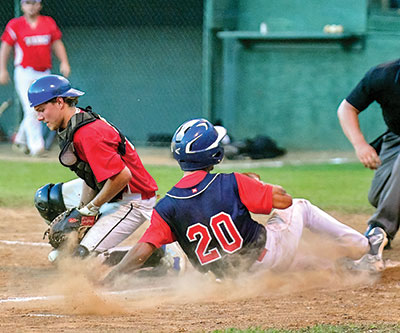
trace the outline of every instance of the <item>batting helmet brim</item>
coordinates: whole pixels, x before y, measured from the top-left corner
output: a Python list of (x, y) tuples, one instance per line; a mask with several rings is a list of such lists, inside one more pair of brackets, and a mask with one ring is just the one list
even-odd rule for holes
[(81, 96), (85, 94), (85, 92), (83, 92), (74, 88), (72, 88), (60, 95), (60, 97), (77, 97)]

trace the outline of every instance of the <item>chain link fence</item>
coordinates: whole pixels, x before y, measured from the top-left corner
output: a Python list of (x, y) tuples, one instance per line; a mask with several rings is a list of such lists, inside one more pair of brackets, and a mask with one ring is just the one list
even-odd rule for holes
[[(70, 80), (73, 86), (86, 92), (80, 101), (80, 106), (91, 105), (95, 111), (99, 113), (117, 126), (137, 145), (165, 145), (178, 125), (189, 118), (201, 116), (202, 27), (203, 15), (203, 2), (196, 0), (149, 0), (145, 1), (133, 0), (71, 0), (59, 1), (43, 0), (42, 15), (49, 15), (55, 19), (63, 34), (63, 41), (66, 47), (71, 66)], [(1, 129), (8, 137), (12, 136), (21, 118), (18, 104), (14, 103), (0, 118)], [(19, 0), (6, 0), (0, 7), (0, 27), (3, 32), (7, 23), (19, 8)], [(0, 86), (0, 103), (10, 98), (17, 101), (12, 84), (7, 86)], [(59, 74), (58, 60), (53, 59), (53, 73)], [(10, 75), (13, 70), (11, 58), (9, 63)]]

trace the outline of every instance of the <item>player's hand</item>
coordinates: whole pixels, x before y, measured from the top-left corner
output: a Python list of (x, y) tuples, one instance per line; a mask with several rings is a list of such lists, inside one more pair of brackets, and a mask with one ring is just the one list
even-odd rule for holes
[(10, 81), (10, 77), (8, 71), (4, 70), (6, 71), (0, 71), (0, 83), (1, 85), (5, 85), (9, 83)]
[(291, 195), (289, 195), (283, 187), (279, 185), (272, 185), (272, 194), (273, 208), (284, 209), (290, 207), (292, 204), (292, 199)]
[(61, 62), (60, 65), (60, 72), (63, 76), (67, 78), (70, 74), (70, 66), (68, 62)]
[(355, 147), (356, 154), (361, 163), (366, 167), (373, 170), (377, 169), (381, 164), (381, 161), (375, 149), (367, 143), (364, 143), (360, 145)]
[(97, 216), (99, 213), (99, 209), (101, 208), (96, 206), (91, 202), (85, 206), (79, 209), (78, 210), (79, 213), (84, 216)]

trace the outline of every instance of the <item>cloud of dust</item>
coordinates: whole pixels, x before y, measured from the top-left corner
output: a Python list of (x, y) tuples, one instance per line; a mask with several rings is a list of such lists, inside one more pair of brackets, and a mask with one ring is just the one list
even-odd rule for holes
[[(213, 273), (203, 274), (196, 271), (191, 267), (182, 275), (174, 274), (170, 272), (166, 276), (156, 277), (140, 277), (129, 275), (122, 276), (116, 280), (114, 286), (107, 290), (98, 284), (110, 269), (101, 264), (98, 258), (89, 258), (84, 260), (68, 257), (61, 257), (57, 265), (57, 272), (49, 288), (55, 294), (62, 294), (64, 298), (64, 310), (70, 313), (88, 315), (108, 315), (130, 313), (136, 308), (140, 309), (149, 308), (169, 303), (180, 304), (187, 302), (210, 302), (245, 299), (249, 297), (286, 295), (296, 293), (306, 293), (312, 290), (319, 289), (327, 290), (348, 289), (361, 285), (371, 285), (378, 279), (380, 275), (372, 275), (367, 272), (355, 274), (338, 269), (335, 264), (336, 259), (343, 256), (343, 249), (335, 243), (319, 237), (305, 237), (300, 246), (299, 253), (290, 270), (282, 273), (258, 270), (241, 274), (233, 279), (217, 280)], [(121, 291), (114, 294), (107, 293), (110, 289)]]
[(316, 289), (329, 290), (350, 289), (362, 285), (371, 285), (379, 279), (379, 275), (366, 272), (353, 272), (344, 271), (335, 265), (335, 261), (344, 255), (344, 249), (336, 243), (313, 235), (310, 237), (305, 237), (299, 249), (299, 253), (290, 270), (285, 272), (257, 271), (245, 273), (232, 279), (217, 280), (213, 274), (209, 273), (204, 275), (196, 271), (192, 268), (180, 276), (171, 275), (155, 278), (150, 283), (142, 278), (135, 278), (131, 276), (123, 276), (115, 282), (115, 288), (129, 290), (142, 289), (141, 294), (129, 299), (140, 308), (152, 307), (166, 303), (202, 302), (236, 300), (245, 299), (250, 297), (286, 295), (296, 293), (306, 293)]
[(63, 295), (63, 301), (64, 303), (63, 310), (69, 313), (83, 315), (107, 315), (124, 314), (126, 312), (120, 304), (107, 295), (101, 292), (100, 288), (96, 285), (104, 274), (106, 267), (94, 258), (81, 259), (68, 256), (57, 259), (57, 273), (51, 277), (47, 290), (56, 295)]

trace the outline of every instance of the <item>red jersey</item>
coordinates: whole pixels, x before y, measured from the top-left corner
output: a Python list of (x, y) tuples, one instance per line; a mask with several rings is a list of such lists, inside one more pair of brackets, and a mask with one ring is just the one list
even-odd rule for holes
[(11, 46), (15, 47), (15, 51), (14, 66), (31, 67), (37, 71), (44, 71), (50, 69), (52, 65), (51, 58), (51, 46), (54, 41), (61, 39), (62, 35), (54, 20), (48, 16), (40, 16), (38, 18), (37, 26), (33, 28), (31, 27), (24, 16), (12, 19), (8, 23), (2, 36), (1, 40)]
[(132, 174), (129, 186), (131, 193), (138, 193), (142, 194), (142, 199), (147, 199), (153, 197), (158, 188), (156, 182), (144, 167), (133, 145), (126, 139), (126, 154), (122, 157), (118, 152), (118, 145), (121, 140), (119, 134), (113, 127), (102, 120), (96, 120), (84, 126), (83, 126), (76, 131), (73, 141), (76, 152), (81, 160), (88, 163), (98, 182), (108, 179), (122, 171), (126, 165)]

